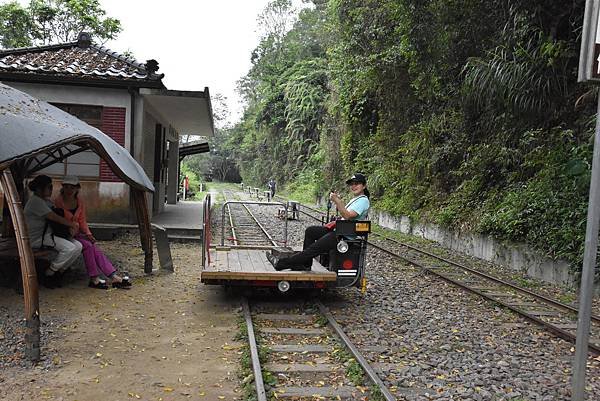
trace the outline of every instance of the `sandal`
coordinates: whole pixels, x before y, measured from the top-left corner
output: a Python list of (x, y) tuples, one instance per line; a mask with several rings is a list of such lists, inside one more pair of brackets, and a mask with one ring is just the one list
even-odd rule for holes
[(106, 282), (106, 281), (101, 280), (96, 283), (92, 281), (89, 282), (88, 287), (97, 289), (101, 289), (105, 290), (109, 288), (109, 287)]
[(124, 279), (120, 282), (113, 282), (112, 285), (113, 288), (127, 289), (131, 288), (132, 284), (129, 280), (126, 280)]
[(120, 282), (113, 281), (112, 283), (112, 287), (114, 288), (129, 289), (132, 285), (131, 279), (130, 278), (128, 274), (124, 274)]

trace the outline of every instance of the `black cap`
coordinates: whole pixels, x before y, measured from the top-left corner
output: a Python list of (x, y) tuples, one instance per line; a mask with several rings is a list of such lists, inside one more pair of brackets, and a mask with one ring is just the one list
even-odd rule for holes
[(366, 176), (361, 173), (355, 173), (354, 175), (347, 180), (346, 179), (346, 184), (351, 184), (352, 182), (361, 183), (366, 185)]

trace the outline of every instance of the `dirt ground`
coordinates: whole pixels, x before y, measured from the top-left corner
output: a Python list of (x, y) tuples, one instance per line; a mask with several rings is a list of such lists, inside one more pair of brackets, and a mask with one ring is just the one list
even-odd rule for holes
[[(128, 270), (135, 280), (132, 290), (98, 290), (88, 288), (82, 265), (67, 285), (58, 289), (41, 289), (40, 298), (41, 316), (47, 330), (51, 331), (42, 351), (45, 359), (34, 367), (21, 367), (17, 364), (0, 367), (0, 400), (120, 401), (125, 400), (240, 400), (237, 375), (239, 344), (235, 342), (239, 301), (226, 295), (220, 287), (208, 287), (199, 283), (199, 244), (173, 244), (171, 249), (176, 270), (174, 274), (162, 273), (146, 277), (143, 273), (143, 257), (137, 237), (132, 236), (100, 244), (122, 270)], [(0, 287), (0, 309), (19, 312), (14, 316), (22, 316), (22, 297), (10, 289)], [(155, 252), (155, 265), (159, 264)]]

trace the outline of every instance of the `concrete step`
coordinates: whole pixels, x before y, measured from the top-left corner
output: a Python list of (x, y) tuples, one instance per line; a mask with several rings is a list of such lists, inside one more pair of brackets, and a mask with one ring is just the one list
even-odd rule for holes
[(303, 352), (310, 353), (324, 353), (333, 351), (333, 348), (329, 346), (317, 345), (300, 345), (291, 344), (287, 345), (272, 345), (269, 347), (272, 352), (283, 352), (281, 353), (287, 352), (292, 353), (290, 352), (305, 353)]
[(177, 242), (188, 243), (188, 242), (201, 244), (202, 242), (202, 237), (194, 236), (183, 235), (179, 235), (167, 234), (170, 243), (171, 242)]
[(334, 387), (328, 386), (321, 387), (276, 387), (273, 392), (277, 394), (276, 399), (284, 399), (304, 397), (316, 399), (319, 397), (324, 397), (342, 399), (360, 399), (359, 395), (362, 394), (359, 390), (353, 387), (349, 386)]
[(259, 330), (260, 332), (270, 334), (282, 334), (303, 335), (321, 335), (326, 332), (322, 329), (311, 329), (289, 328), (264, 328)]
[(174, 236), (189, 236), (201, 238), (203, 230), (201, 229), (194, 229), (182, 227), (163, 227), (167, 230), (167, 234), (169, 237)]
[(337, 371), (344, 368), (338, 365), (328, 364), (316, 364), (294, 363), (283, 364), (273, 363), (269, 363), (264, 366), (269, 371), (275, 373), (313, 373), (317, 372), (324, 373)]
[(310, 321), (314, 319), (315, 315), (292, 315), (282, 314), (260, 313), (255, 316), (255, 319), (260, 320), (284, 321)]

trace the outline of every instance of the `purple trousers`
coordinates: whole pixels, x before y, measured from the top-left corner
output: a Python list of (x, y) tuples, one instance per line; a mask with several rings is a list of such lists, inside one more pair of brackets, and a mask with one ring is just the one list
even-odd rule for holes
[(96, 244), (91, 242), (87, 237), (81, 234), (79, 234), (74, 238), (81, 243), (83, 248), (82, 251), (85, 264), (89, 277), (94, 277), (99, 276), (101, 272), (107, 277), (111, 276), (116, 270), (110, 261)]

